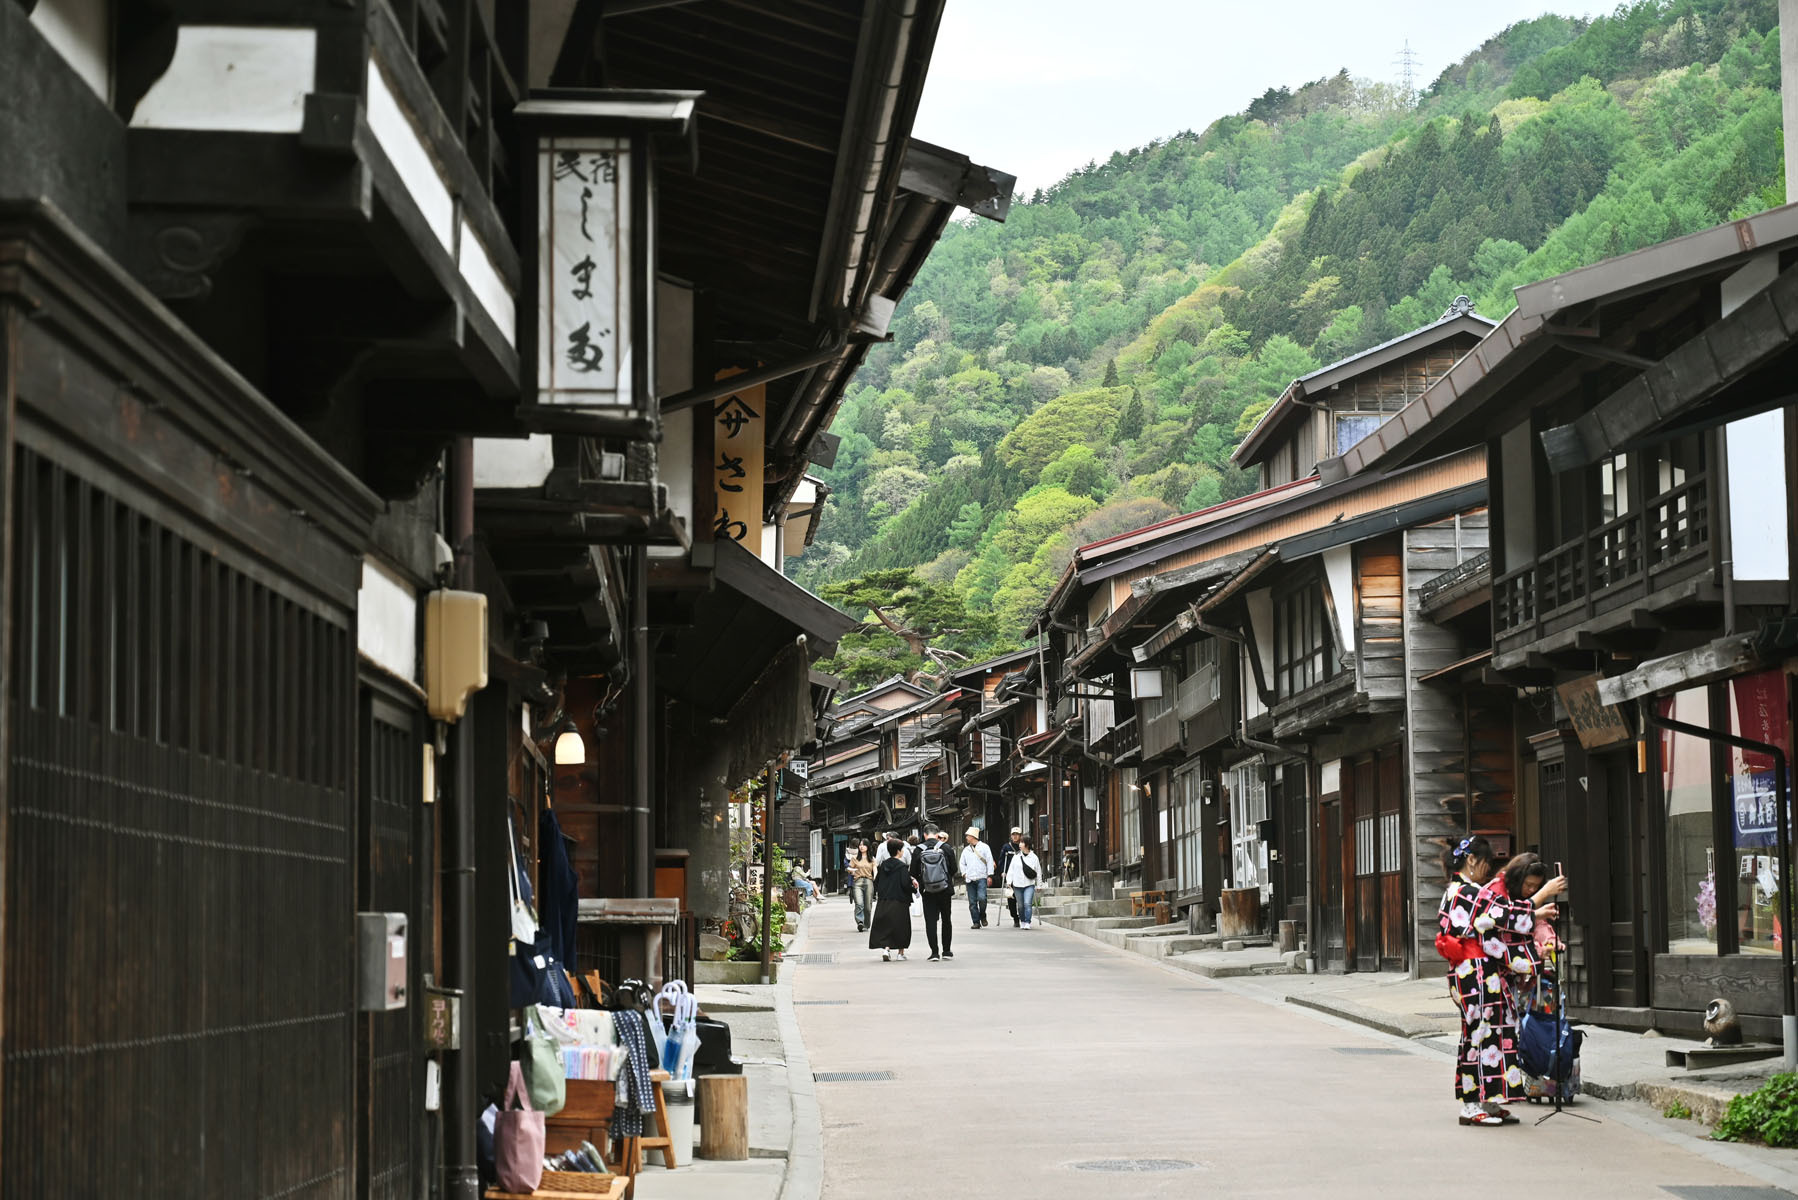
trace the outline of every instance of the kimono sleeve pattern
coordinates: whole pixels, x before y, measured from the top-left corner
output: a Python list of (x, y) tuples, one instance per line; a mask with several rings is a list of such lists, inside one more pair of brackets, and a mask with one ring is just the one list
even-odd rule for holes
[(1524, 1076), (1518, 1059), (1515, 1010), (1507, 982), (1508, 964), (1519, 960), (1524, 973), (1533, 972), (1533, 919), (1522, 926), (1521, 940), (1531, 950), (1511, 946), (1507, 938), (1516, 932), (1516, 915), (1507, 902), (1497, 905), (1490, 892), (1459, 878), (1446, 888), (1439, 910), (1439, 928), (1450, 937), (1476, 939), (1482, 952), (1450, 967), (1449, 983), (1461, 1012), (1461, 1030), (1455, 1065), (1455, 1096), (1464, 1103), (1498, 1103), (1524, 1099)]

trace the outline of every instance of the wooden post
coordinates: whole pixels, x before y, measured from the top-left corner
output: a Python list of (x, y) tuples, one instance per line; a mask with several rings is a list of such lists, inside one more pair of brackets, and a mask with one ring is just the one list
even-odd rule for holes
[(748, 1159), (748, 1090), (746, 1077), (739, 1075), (705, 1075), (697, 1077), (700, 1127), (700, 1143), (696, 1157), (712, 1160), (739, 1161)]

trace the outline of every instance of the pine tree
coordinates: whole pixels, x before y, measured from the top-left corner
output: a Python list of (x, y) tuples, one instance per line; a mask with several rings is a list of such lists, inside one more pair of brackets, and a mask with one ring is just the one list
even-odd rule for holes
[(1145, 425), (1145, 415), (1143, 403), (1139, 392), (1133, 386), (1131, 398), (1124, 410), (1114, 434), (1114, 445), (1132, 442), (1141, 435)]
[(1109, 388), (1119, 386), (1119, 379), (1115, 357), (1108, 360), (1101, 386)]

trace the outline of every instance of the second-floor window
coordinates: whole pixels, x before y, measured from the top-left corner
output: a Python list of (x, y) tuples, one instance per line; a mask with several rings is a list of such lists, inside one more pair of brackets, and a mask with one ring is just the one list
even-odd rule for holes
[(1332, 648), (1323, 600), (1321, 580), (1310, 580), (1277, 598), (1275, 603), (1274, 626), (1275, 639), (1274, 654), (1275, 693), (1283, 701), (1331, 678), (1337, 673), (1338, 663)]

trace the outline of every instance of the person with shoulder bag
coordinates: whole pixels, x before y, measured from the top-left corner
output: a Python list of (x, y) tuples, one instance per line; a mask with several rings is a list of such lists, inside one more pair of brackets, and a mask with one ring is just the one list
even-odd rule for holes
[(855, 854), (850, 864), (851, 884), (855, 918), (858, 932), (866, 932), (874, 907), (874, 884), (877, 862), (870, 852), (868, 840), (863, 839), (855, 849)]
[(1017, 851), (1010, 858), (1007, 869), (1006, 880), (1016, 902), (1019, 924), (1022, 929), (1028, 930), (1032, 928), (1034, 894), (1041, 875), (1041, 864), (1029, 837), (1020, 837), (1017, 843)]
[(903, 962), (911, 939), (910, 903), (915, 883), (910, 871), (900, 854), (901, 843), (896, 837), (888, 841), (888, 856), (877, 869), (874, 882), (875, 910), (869, 933), (869, 948), (882, 950), (882, 961), (890, 961), (895, 952)]

